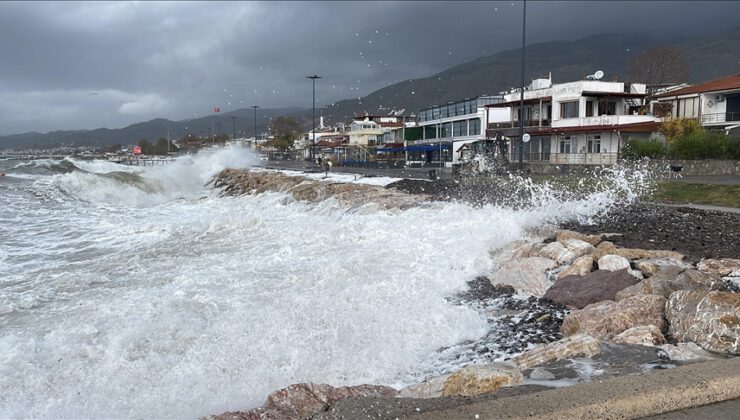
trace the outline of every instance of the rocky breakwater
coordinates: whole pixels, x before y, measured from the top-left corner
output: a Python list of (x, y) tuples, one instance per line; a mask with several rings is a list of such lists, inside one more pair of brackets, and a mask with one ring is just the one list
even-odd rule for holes
[[(539, 340), (489, 362), (471, 364), (398, 390), (380, 385), (333, 388), (322, 384), (297, 384), (271, 394), (264, 406), (246, 412), (229, 412), (212, 418), (345, 418), (342, 412), (393, 413), (393, 416), (423, 413), (440, 407), (469, 404), (477, 398), (495, 395), (505, 388), (514, 393), (529, 393), (533, 383), (546, 384), (543, 380), (558, 380), (558, 362), (613, 356), (614, 348), (625, 348), (620, 357), (651, 353), (665, 362), (661, 367), (740, 355), (740, 259), (706, 259), (694, 264), (685, 263), (683, 255), (673, 251), (620, 248), (607, 240), (612, 235), (584, 235), (568, 230), (557, 230), (544, 240), (519, 242), (490, 253), (497, 267), (488, 278), (475, 279), (459, 301), (518, 296), (526, 308), (546, 309), (525, 324), (520, 322), (508, 324), (520, 333), (522, 328), (555, 323), (561, 334), (549, 335), (541, 330)], [(501, 331), (472, 346), (479, 351), (493, 344), (500, 345)], [(644, 371), (644, 366), (621, 370), (613, 375)], [(562, 321), (552, 316), (561, 307)], [(486, 340), (493, 336), (499, 343), (487, 343)]]
[(291, 176), (271, 171), (258, 171), (246, 169), (224, 169), (215, 176), (211, 181), (214, 187), (220, 189), (221, 196), (255, 195), (267, 192), (282, 192), (290, 195), (296, 200), (311, 203), (315, 203), (329, 199), (335, 199), (343, 206), (347, 208), (354, 208), (369, 204), (373, 204), (386, 209), (404, 209), (412, 207), (429, 200), (428, 196), (407, 194), (396, 190), (370, 185), (343, 183), (314, 180), (301, 176)]

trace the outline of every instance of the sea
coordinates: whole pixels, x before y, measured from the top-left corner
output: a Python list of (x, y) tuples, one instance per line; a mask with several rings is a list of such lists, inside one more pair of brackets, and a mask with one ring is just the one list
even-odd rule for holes
[[(270, 392), (295, 383), (310, 382), (334, 385), (380, 384), (401, 388), (473, 361), (442, 351), (481, 338), (488, 330), (485, 313), (449, 298), (466, 289), (467, 282), (494, 269), (491, 252), (531, 236), (531, 232), (565, 219), (585, 221), (635, 197), (641, 174), (612, 171), (609, 186), (578, 197), (558, 195), (551, 186), (521, 181), (523, 188), (539, 188), (529, 206), (481, 205), (435, 201), (404, 210), (382, 208), (371, 203), (349, 208), (331, 199), (311, 204), (294, 200), (281, 191), (226, 198), (208, 183), (222, 168), (264, 169), (253, 151), (235, 147), (179, 157), (171, 164), (155, 166), (128, 166), (101, 160), (0, 160), (0, 239), (0, 418), (191, 418), (260, 406)], [(388, 185), (394, 178), (332, 175), (331, 181)], [(318, 180), (327, 174), (309, 174)]]

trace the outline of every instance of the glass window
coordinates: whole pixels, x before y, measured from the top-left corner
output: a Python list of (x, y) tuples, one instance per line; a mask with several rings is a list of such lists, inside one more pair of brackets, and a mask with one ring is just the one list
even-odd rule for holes
[(559, 150), (561, 154), (566, 154), (574, 152), (574, 145), (576, 141), (576, 136), (565, 136), (560, 139), (559, 145)]
[(600, 153), (601, 151), (600, 142), (601, 136), (599, 135), (591, 135), (593, 136), (589, 136), (587, 147), (588, 154), (589, 153)]
[(455, 121), (453, 125), (453, 135), (456, 136), (466, 136), (467, 134), (467, 121)]
[(465, 107), (464, 102), (458, 102), (456, 105), (456, 116), (459, 115), (464, 115), (465, 113)]
[(579, 101), (573, 101), (571, 102), (562, 102), (560, 105), (560, 118), (579, 118)]
[(452, 123), (445, 123), (441, 125), (440, 136), (442, 138), (451, 137), (452, 135)]
[(593, 115), (593, 111), (594, 101), (586, 101), (586, 117), (592, 117)]
[(435, 139), (436, 137), (436, 126), (425, 126), (424, 129), (424, 139)]
[(480, 119), (470, 119), (472, 120), (468, 120), (469, 124), (468, 136), (469, 135), (480, 135), (481, 133), (481, 123)]
[(433, 109), (432, 110), (432, 119), (439, 119), (440, 117), (440, 110), (439, 108), (435, 108)]
[(599, 101), (598, 108), (598, 115), (616, 115), (616, 101)]

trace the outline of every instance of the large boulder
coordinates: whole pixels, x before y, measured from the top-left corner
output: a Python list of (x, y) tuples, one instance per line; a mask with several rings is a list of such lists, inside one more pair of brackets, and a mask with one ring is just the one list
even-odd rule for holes
[(666, 266), (661, 268), (654, 274), (650, 277), (631, 287), (623, 290), (616, 295), (617, 299), (621, 300), (636, 294), (655, 294), (667, 298), (674, 292), (680, 290), (720, 290), (725, 287), (723, 282), (719, 279), (711, 275), (692, 269), (687, 270), (677, 266)]
[(636, 295), (622, 301), (605, 301), (592, 304), (580, 310), (573, 311), (565, 317), (561, 329), (564, 335), (569, 336), (580, 333), (590, 335), (602, 340), (609, 340), (626, 330), (640, 325), (656, 325), (661, 331), (665, 331), (666, 323), (663, 314), (666, 299), (661, 296), (653, 295)]
[(725, 292), (698, 290), (683, 290), (672, 293), (666, 306), (666, 316), (670, 324), (669, 334), (678, 341), (693, 341), (705, 350), (733, 355), (740, 355), (740, 294)]
[(590, 304), (606, 300), (614, 300), (616, 293), (625, 288), (636, 284), (639, 280), (632, 276), (627, 269), (623, 269), (616, 271), (612, 271), (598, 270), (582, 276), (573, 275), (560, 278), (548, 289), (543, 298), (552, 300), (554, 302), (567, 306), (572, 306), (581, 309)]
[(590, 357), (599, 353), (600, 349), (599, 341), (593, 337), (582, 334), (578, 334), (554, 342), (540, 345), (532, 349), (513, 357), (510, 361), (523, 370), (544, 364), (551, 361), (577, 357)]
[(559, 242), (563, 242), (569, 239), (577, 239), (588, 243), (593, 246), (596, 246), (602, 240), (600, 235), (587, 235), (572, 231), (568, 230), (559, 230), (555, 232), (555, 239)]
[(506, 262), (501, 266), (499, 270), (492, 274), (490, 280), (493, 285), (505, 285), (512, 286), (518, 293), (540, 297), (544, 294), (551, 285), (547, 271), (557, 267), (557, 263), (550, 259), (539, 257), (528, 257)]
[(698, 270), (704, 273), (713, 274), (722, 277), (730, 276), (734, 272), (740, 270), (740, 259), (723, 258), (725, 259), (708, 259), (699, 261), (696, 266)]
[(629, 260), (644, 259), (667, 258), (675, 259), (680, 261), (684, 258), (683, 254), (674, 251), (660, 250), (650, 250), (630, 248), (620, 248), (616, 246), (611, 242), (607, 241), (600, 242), (594, 251), (594, 255), (597, 260), (605, 255), (612, 254), (621, 256)]
[(705, 361), (725, 358), (726, 357), (715, 353), (711, 353), (704, 350), (695, 343), (691, 342), (682, 342), (675, 345), (667, 344), (657, 346), (664, 351), (670, 360), (677, 361)]
[(594, 263), (593, 255), (584, 255), (574, 260), (571, 265), (567, 266), (564, 270), (558, 273), (558, 279), (568, 276), (573, 275), (582, 276), (592, 272)]
[(630, 269), (630, 261), (623, 257), (617, 255), (611, 254), (607, 254), (598, 259), (597, 264), (599, 270), (618, 271), (616, 270), (626, 269)]
[(683, 270), (693, 268), (692, 265), (677, 259), (668, 257), (657, 258), (637, 260), (633, 261), (635, 268), (642, 272), (645, 277), (647, 278), (652, 276), (662, 269), (670, 267), (675, 267)]
[(438, 398), (442, 396), (446, 381), (452, 375), (451, 373), (431, 378), (423, 382), (417, 384), (413, 384), (403, 388), (398, 391), (398, 396), (404, 398)]
[(642, 325), (626, 330), (614, 337), (613, 342), (619, 344), (633, 344), (647, 346), (655, 346), (665, 344), (666, 340), (658, 327), (651, 325)]
[(224, 420), (241, 419), (245, 420), (260, 419), (276, 419), (295, 420), (308, 418), (318, 413), (326, 410), (337, 401), (349, 398), (362, 397), (379, 397), (392, 398), (397, 396), (397, 391), (393, 388), (385, 386), (369, 385), (363, 385), (344, 387), (334, 387), (324, 384), (301, 383), (292, 385), (269, 394), (265, 404), (261, 407), (243, 412), (227, 412), (210, 418), (214, 420)]
[(564, 246), (561, 242), (552, 242), (548, 244), (538, 252), (538, 255), (558, 262), (560, 264), (570, 264), (577, 256), (577, 255)]
[(469, 365), (451, 374), (446, 380), (442, 392), (442, 396), (474, 396), (493, 391), (503, 386), (515, 385), (522, 383), (524, 379), (522, 373), (516, 365), (505, 362), (496, 362), (491, 364), (479, 365)]

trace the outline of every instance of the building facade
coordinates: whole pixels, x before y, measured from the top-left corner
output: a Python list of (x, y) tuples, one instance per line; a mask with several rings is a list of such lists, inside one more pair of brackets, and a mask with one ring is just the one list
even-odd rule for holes
[[(487, 109), (508, 107), (511, 112), (504, 118), (490, 116), (486, 133), (487, 138), (510, 138), (508, 150), (510, 161), (537, 162), (553, 164), (614, 164), (619, 158), (619, 151), (628, 139), (638, 138), (645, 139), (657, 136), (660, 120), (651, 115), (640, 115), (646, 93), (646, 84), (623, 82), (602, 81), (591, 75), (585, 80), (553, 84), (551, 76), (535, 79), (524, 89), (524, 106), (520, 113), (522, 89), (513, 89), (505, 94), (503, 102), (487, 105)], [(520, 123), (530, 140), (524, 143), (520, 137)]]

